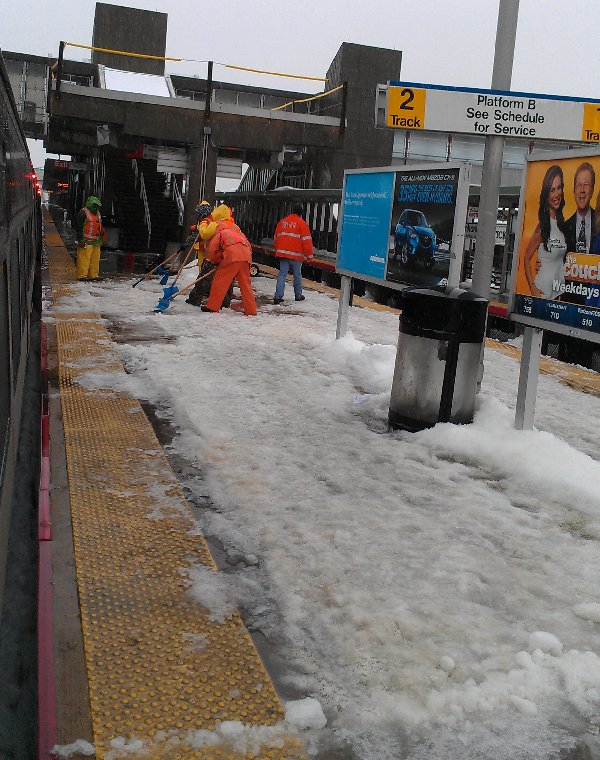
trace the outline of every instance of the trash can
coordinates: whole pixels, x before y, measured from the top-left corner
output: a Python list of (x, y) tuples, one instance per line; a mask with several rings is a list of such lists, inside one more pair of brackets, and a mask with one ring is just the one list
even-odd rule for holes
[(458, 288), (435, 287), (431, 288), (410, 287), (401, 291), (399, 336), (388, 418), (390, 426), (414, 432), (434, 425), (438, 422), (469, 423), (473, 418), (482, 347), (485, 335), (488, 300), (470, 291)]

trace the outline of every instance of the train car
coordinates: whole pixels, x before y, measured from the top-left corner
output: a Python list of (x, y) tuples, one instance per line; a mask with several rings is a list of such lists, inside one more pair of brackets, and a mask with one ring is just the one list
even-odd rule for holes
[(17, 477), (16, 468), (26, 377), (26, 366), (32, 343), (32, 327), (38, 319), (41, 302), (40, 271), (42, 243), (41, 210), (41, 191), (33, 170), (26, 141), (2, 56), (0, 51), (0, 192), (0, 610), (3, 602), (6, 571), (6, 563), (13, 496)]

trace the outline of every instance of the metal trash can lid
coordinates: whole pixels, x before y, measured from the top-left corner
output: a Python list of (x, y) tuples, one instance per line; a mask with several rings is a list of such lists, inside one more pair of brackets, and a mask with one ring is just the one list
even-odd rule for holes
[(469, 290), (442, 286), (434, 287), (407, 287), (400, 292), (400, 307), (402, 311), (400, 318), (401, 330), (415, 334), (425, 334), (430, 331), (437, 333), (449, 333), (463, 342), (483, 341), (489, 300)]

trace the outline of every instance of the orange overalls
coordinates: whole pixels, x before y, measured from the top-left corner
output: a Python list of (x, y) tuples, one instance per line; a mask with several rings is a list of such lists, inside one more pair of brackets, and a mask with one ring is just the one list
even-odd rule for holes
[(252, 260), (252, 251), (250, 243), (238, 227), (230, 219), (218, 223), (216, 232), (210, 241), (207, 253), (208, 259), (218, 267), (213, 279), (209, 297), (204, 308), (217, 313), (221, 308), (225, 296), (234, 279), (237, 280), (241, 293), (244, 311), (245, 315), (257, 315), (257, 307), (250, 276), (250, 264)]

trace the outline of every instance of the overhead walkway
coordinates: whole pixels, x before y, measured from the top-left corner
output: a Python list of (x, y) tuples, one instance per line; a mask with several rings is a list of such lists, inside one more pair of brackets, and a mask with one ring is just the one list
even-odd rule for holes
[[(46, 242), (55, 334), (59, 383), (80, 620), (65, 621), (59, 581), (54, 600), (57, 672), (65, 671), (63, 660), (77, 644), (78, 632), (82, 637), (85, 666), (81, 674), (88, 682), (78, 693), (89, 691), (89, 714), (92, 736), (82, 736), (86, 722), (74, 716), (61, 692), (46, 708), (58, 710), (57, 745), (64, 746), (83, 738), (94, 745), (97, 759), (130, 756), (132, 751), (145, 758), (211, 758), (304, 758), (299, 738), (288, 733), (283, 723), (284, 709), (237, 611), (218, 623), (194, 598), (189, 587), (202, 571), (218, 572), (175, 476), (138, 401), (124, 393), (86, 388), (77, 379), (92, 366), (96, 374), (122, 369), (121, 361), (110, 349), (111, 340), (99, 314), (67, 311), (75, 275), (73, 264), (50, 219), (46, 218)], [(57, 581), (63, 579), (65, 560), (53, 505), (53, 572)], [(61, 442), (55, 409), (52, 433), (53, 447)], [(54, 471), (51, 482), (58, 483), (62, 473)]]

